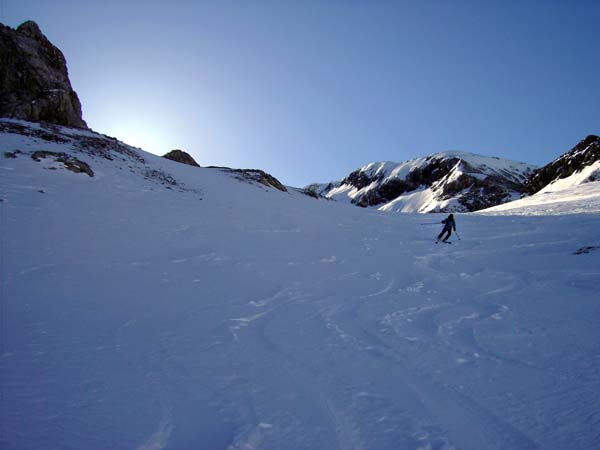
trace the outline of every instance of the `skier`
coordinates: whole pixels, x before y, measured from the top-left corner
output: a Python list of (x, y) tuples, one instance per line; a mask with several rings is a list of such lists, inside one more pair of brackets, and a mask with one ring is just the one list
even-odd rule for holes
[(436, 242), (436, 243), (440, 241), (440, 240), (444, 234), (444, 233), (448, 233), (442, 241), (446, 244), (448, 239), (451, 235), (453, 229), (456, 233), (456, 225), (453, 214), (450, 214), (447, 218), (441, 221), (444, 225), (444, 227), (442, 231), (438, 236)]

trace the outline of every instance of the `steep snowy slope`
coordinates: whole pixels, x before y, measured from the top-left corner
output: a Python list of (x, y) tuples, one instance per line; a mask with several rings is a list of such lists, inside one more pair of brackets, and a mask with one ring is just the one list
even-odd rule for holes
[(1, 302), (0, 401), (0, 448), (5, 449), (262, 449), (552, 449), (595, 448), (600, 438), (600, 346), (598, 287), (600, 283), (600, 214), (548, 217), (456, 216), (461, 240), (445, 246), (432, 243), (438, 227), (422, 226), (424, 215), (394, 215), (314, 199), (235, 179), (233, 174), (179, 164), (112, 142), (103, 152), (99, 142), (82, 149), (83, 139), (56, 141), (4, 132), (0, 137)]
[[(572, 149), (555, 160), (541, 168), (537, 170), (530, 176), (525, 184), (525, 189), (528, 194), (534, 194), (540, 191), (550, 184), (568, 178), (572, 179), (567, 184), (580, 183), (586, 179), (572, 178), (573, 175), (585, 170), (589, 167), (600, 161), (600, 137), (594, 135), (590, 135), (581, 141)], [(600, 179), (600, 175), (596, 179)]]
[(600, 160), (583, 167), (580, 171), (565, 178), (558, 178), (533, 195), (519, 200), (480, 211), (481, 214), (509, 214), (542, 215), (585, 213), (600, 213)]
[(327, 184), (313, 184), (306, 188), (318, 194), (339, 201), (348, 201), (359, 206), (373, 206), (383, 211), (402, 212), (441, 212), (472, 211), (496, 205), (518, 198), (523, 189), (523, 183), (534, 167), (527, 164), (463, 152), (445, 152), (400, 163), (388, 162), (372, 163), (352, 173), (343, 180)]

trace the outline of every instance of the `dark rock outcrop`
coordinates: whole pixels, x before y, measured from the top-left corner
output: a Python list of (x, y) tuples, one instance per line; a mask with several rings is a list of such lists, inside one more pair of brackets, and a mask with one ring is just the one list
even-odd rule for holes
[(169, 152), (162, 157), (179, 163), (197, 167), (201, 166), (194, 160), (192, 156), (185, 152), (178, 149), (176, 149)]
[(6, 159), (16, 159), (18, 156), (19, 155), (23, 153), (19, 150), (16, 150), (12, 152), (5, 152), (4, 154)]
[(286, 187), (277, 179), (271, 175), (261, 170), (257, 169), (228, 169), (234, 174), (238, 175), (238, 178), (245, 179), (251, 181), (257, 182), (265, 186), (272, 187), (283, 192), (288, 192)]
[(35, 122), (44, 122), (71, 127), (87, 128), (87, 124), (82, 118), (81, 105), (76, 93), (72, 88), (68, 75), (66, 60), (62, 52), (45, 37), (35, 22), (27, 21), (16, 29), (0, 24), (0, 117), (10, 117)]
[(56, 162), (63, 164), (66, 169), (76, 173), (84, 173), (91, 177), (94, 177), (94, 173), (88, 164), (74, 157), (63, 152), (41, 151), (36, 151), (31, 156), (32, 159), (38, 162), (48, 158), (52, 159)]
[(283, 192), (288, 192), (287, 188), (276, 178), (268, 173), (258, 169), (234, 169), (226, 167), (210, 166), (206, 168), (218, 169), (222, 171), (233, 175), (237, 180), (254, 183), (258, 183), (268, 187), (272, 187)]
[(588, 166), (596, 161), (600, 160), (600, 137), (593, 135), (589, 135), (568, 152), (549, 164), (533, 172), (525, 184), (525, 192), (530, 195), (538, 192), (549, 184), (556, 180), (566, 178)]
[(256, 181), (261, 184), (272, 187), (283, 192), (287, 192), (287, 188), (277, 179), (268, 173), (258, 169), (238, 169), (233, 172), (241, 173), (245, 176)]
[(600, 246), (587, 246), (579, 248), (576, 252), (575, 250), (574, 255), (577, 255), (588, 254), (594, 251), (599, 250), (600, 250)]

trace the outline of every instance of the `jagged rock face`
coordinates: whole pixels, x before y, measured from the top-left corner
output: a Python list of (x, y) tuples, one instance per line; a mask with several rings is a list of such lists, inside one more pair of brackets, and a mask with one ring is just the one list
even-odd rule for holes
[(525, 184), (525, 192), (528, 194), (534, 194), (542, 189), (554, 181), (566, 178), (588, 166), (596, 161), (600, 160), (600, 137), (594, 135), (590, 135), (580, 142), (571, 150), (549, 164), (537, 170), (530, 176)]
[(187, 153), (179, 149), (175, 149), (162, 156), (162, 157), (170, 160), (191, 166), (200, 167), (200, 165)]
[(66, 60), (62, 52), (45, 37), (35, 22), (29, 21), (19, 26), (16, 30), (0, 23), (0, 117), (10, 117), (35, 122), (44, 122), (78, 128), (87, 128), (87, 124), (82, 118), (81, 105), (77, 95), (72, 88), (68, 75)]
[(340, 181), (324, 185), (314, 184), (307, 187), (308, 191), (318, 195), (338, 200), (347, 201), (362, 207), (376, 207), (383, 210), (410, 212), (460, 212), (473, 211), (497, 205), (517, 198), (523, 191), (523, 183), (533, 168), (526, 164), (476, 155), (464, 152), (445, 152), (405, 162), (400, 164), (391, 162), (373, 163), (355, 171)]

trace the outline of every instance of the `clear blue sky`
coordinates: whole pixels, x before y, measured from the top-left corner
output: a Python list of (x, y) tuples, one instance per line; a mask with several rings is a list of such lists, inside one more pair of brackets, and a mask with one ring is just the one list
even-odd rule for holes
[(600, 32), (600, 1), (352, 1), (315, 0), (231, 1), (134, 1), (0, 0), (0, 21), (12, 27), (32, 18), (67, 58), (71, 81), (82, 102), (84, 117), (90, 127), (160, 155), (176, 147), (190, 152), (200, 164), (265, 169), (287, 184), (298, 186), (337, 179), (372, 161), (388, 160), (399, 161), (451, 149), (504, 157), (543, 165), (569, 149), (588, 134), (600, 134)]

